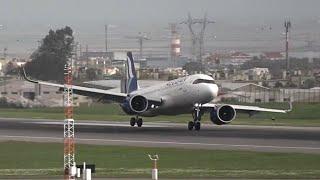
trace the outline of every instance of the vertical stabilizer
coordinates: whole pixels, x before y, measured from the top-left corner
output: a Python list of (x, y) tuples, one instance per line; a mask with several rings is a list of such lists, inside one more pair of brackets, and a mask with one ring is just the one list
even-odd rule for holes
[(137, 79), (136, 72), (133, 59), (132, 52), (127, 52), (127, 67), (126, 76), (127, 82), (125, 88), (126, 86), (126, 93), (130, 93), (138, 89)]

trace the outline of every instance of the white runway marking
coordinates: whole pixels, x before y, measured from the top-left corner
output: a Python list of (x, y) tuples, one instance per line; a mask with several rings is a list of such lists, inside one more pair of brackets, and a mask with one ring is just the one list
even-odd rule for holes
[[(76, 138), (76, 141), (92, 141), (109, 142), (130, 143), (135, 144), (139, 143), (150, 144), (164, 144), (171, 145), (169, 144), (178, 145), (188, 145), (192, 146), (196, 145), (201, 146), (213, 146), (228, 147), (249, 148), (253, 148), (258, 149), (262, 148), (277, 149), (290, 149), (311, 150), (320, 150), (320, 147), (309, 147), (289, 146), (278, 146), (260, 145), (240, 144), (224, 144), (212, 143), (214, 144), (208, 143), (195, 143), (168, 141), (153, 141), (137, 140), (133, 140), (113, 139), (100, 139), (80, 138)], [(3, 135), (5, 136), (0, 136), (0, 138), (7, 138), (26, 139), (37, 139), (56, 140), (63, 140), (63, 138), (53, 137), (44, 137), (24, 136), (9, 136)]]
[[(80, 122), (76, 122), (75, 125), (92, 126), (108, 126), (123, 127), (127, 127), (131, 126), (129, 124), (119, 123), (92, 123)], [(63, 125), (63, 122), (27, 122), (25, 123), (35, 124), (52, 125)], [(143, 127), (167, 127), (169, 126), (162, 125), (158, 125), (144, 124)]]
[[(205, 123), (201, 126), (212, 128), (218, 128), (223, 129), (221, 128), (232, 129), (274, 129), (279, 130), (277, 129), (290, 130), (312, 131), (320, 131), (320, 127), (305, 127), (285, 126), (277, 125), (273, 126), (257, 125), (233, 125), (217, 126), (210, 123)], [(124, 122), (120, 121), (103, 121), (81, 120), (75, 120), (76, 124), (80, 125), (97, 126), (111, 126), (126, 127), (130, 127), (129, 123)], [(0, 118), (0, 120), (12, 120), (19, 121), (32, 120), (27, 122), (22, 122), (24, 123), (37, 124), (46, 124), (51, 125), (49, 124), (56, 125), (63, 124), (63, 120), (43, 119), (36, 119), (14, 118)], [(161, 122), (147, 122), (143, 124), (143, 127), (182, 127), (186, 127), (186, 123), (181, 123)]]

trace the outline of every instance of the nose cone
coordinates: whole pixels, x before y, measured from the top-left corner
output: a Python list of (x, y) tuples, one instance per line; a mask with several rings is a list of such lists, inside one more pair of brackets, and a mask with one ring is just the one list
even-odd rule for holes
[(213, 98), (217, 97), (218, 93), (218, 86), (215, 84), (208, 84), (208, 90), (211, 95), (212, 95), (212, 99), (215, 99)]
[(210, 101), (214, 99), (216, 96), (217, 98), (218, 92), (218, 86), (215, 84), (203, 84), (203, 86), (201, 88), (203, 101), (208, 101), (208, 100)]

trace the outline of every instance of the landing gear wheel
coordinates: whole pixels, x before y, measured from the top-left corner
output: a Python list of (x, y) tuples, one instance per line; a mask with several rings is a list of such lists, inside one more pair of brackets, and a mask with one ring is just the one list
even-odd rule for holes
[(188, 126), (188, 130), (192, 130), (194, 126), (194, 122), (193, 121), (189, 121)]
[(136, 120), (133, 116), (130, 120), (130, 124), (132, 127), (135, 126), (136, 122)]
[(199, 131), (201, 126), (201, 124), (198, 120), (198, 122), (196, 122), (194, 126), (196, 131)]
[(140, 127), (143, 125), (143, 121), (142, 118), (138, 118), (137, 121), (137, 126)]

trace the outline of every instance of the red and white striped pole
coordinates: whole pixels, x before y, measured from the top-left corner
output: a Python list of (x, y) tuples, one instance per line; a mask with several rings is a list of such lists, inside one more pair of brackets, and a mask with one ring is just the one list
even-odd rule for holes
[(151, 156), (150, 154), (148, 155), (150, 159), (151, 160), (153, 161), (152, 176), (152, 180), (158, 180), (158, 173), (157, 162), (159, 159), (158, 155), (155, 155)]
[(72, 79), (72, 62), (68, 62), (65, 66), (64, 81), (65, 79), (64, 90), (64, 102), (65, 110), (64, 131), (64, 179), (67, 180), (71, 180), (75, 179), (74, 169), (72, 172), (72, 167), (75, 168), (75, 154), (74, 129), (73, 108), (73, 100)]

